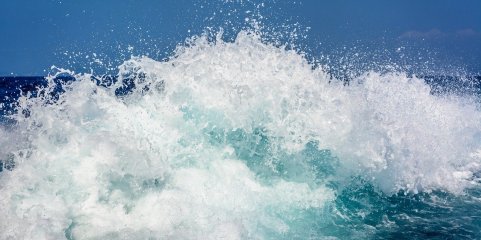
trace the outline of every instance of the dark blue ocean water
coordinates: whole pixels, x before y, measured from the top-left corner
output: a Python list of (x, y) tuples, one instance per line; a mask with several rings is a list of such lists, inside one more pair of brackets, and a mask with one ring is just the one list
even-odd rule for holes
[[(48, 85), (48, 81), (44, 76), (0, 76), (0, 98), (3, 105), (1, 113), (5, 115), (12, 112), (12, 107), (20, 95), (30, 93), (36, 96), (38, 92), (38, 88), (46, 87)], [(477, 95), (481, 94), (481, 76), (465, 76), (461, 77), (445, 76), (416, 76), (425, 80), (426, 84), (430, 86), (433, 94), (454, 93), (465, 95)], [(108, 87), (118, 81), (116, 76), (105, 75), (98, 77), (91, 77), (91, 80), (100, 86)], [(71, 76), (59, 76), (52, 79), (57, 87), (53, 92), (55, 95), (63, 93), (62, 84), (75, 81), (75, 77)], [(123, 95), (127, 94), (135, 87), (132, 79), (124, 79), (123, 83), (125, 87), (119, 88), (116, 93), (119, 95)], [(351, 80), (343, 78), (347, 85)]]

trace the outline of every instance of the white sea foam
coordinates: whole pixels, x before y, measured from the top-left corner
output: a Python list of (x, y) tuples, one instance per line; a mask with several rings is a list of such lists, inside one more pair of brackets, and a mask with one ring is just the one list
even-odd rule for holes
[[(215, 42), (209, 42), (206, 37), (193, 38), (188, 46), (178, 48), (171, 60), (159, 62), (144, 57), (131, 59), (119, 67), (119, 75), (125, 77), (137, 76), (135, 92), (118, 98), (114, 91), (122, 82), (111, 88), (99, 87), (92, 82), (89, 75), (77, 75), (78, 80), (65, 87), (67, 91), (54, 104), (45, 104), (41, 98), (19, 99), (21, 108), (29, 110), (29, 117), (16, 116), (18, 123), (12, 130), (1, 130), (0, 158), (14, 154), (16, 168), (0, 173), (0, 231), (3, 239), (121, 239), (144, 238), (211, 239), (262, 239), (271, 236), (288, 236), (300, 211), (308, 209), (321, 209), (333, 199), (334, 190), (324, 186), (327, 181), (342, 182), (354, 176), (362, 176), (388, 194), (403, 190), (414, 192), (439, 189), (458, 193), (472, 184), (473, 175), (481, 170), (480, 147), (481, 114), (473, 104), (461, 98), (431, 95), (429, 87), (421, 80), (398, 73), (382, 74), (371, 72), (361, 76), (346, 86), (336, 80), (331, 81), (322, 68), (314, 68), (297, 52), (263, 43), (256, 34), (242, 31), (234, 42), (224, 42), (219, 36)], [(316, 175), (316, 164), (298, 157), (311, 144), (319, 152), (326, 150), (332, 156), (324, 159), (335, 171)]]

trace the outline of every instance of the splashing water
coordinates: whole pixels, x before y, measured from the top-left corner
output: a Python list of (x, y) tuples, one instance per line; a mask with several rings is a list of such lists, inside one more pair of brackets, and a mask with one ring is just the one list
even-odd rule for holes
[[(481, 115), (474, 101), (462, 96), (432, 95), (430, 87), (422, 80), (399, 73), (379, 74), (371, 71), (356, 78), (347, 85), (330, 77), (322, 68), (311, 66), (302, 54), (263, 42), (257, 33), (241, 30), (234, 42), (224, 42), (219, 34), (214, 42), (205, 36), (192, 38), (187, 46), (177, 48), (173, 57), (161, 62), (144, 57), (130, 59), (119, 67), (119, 81), (107, 87), (91, 81), (91, 74), (75, 75), (77, 80), (63, 85), (65, 92), (54, 99), (48, 93), (54, 91), (54, 83), (40, 90), (37, 97), (23, 96), (18, 101), (18, 113), (11, 116), (17, 123), (0, 129), (0, 159), (12, 159), (14, 170), (0, 172), (0, 239), (244, 239), (395, 238), (401, 236), (422, 237), (449, 234), (463, 234), (469, 238), (479, 237), (481, 205), (478, 176), (481, 169)], [(134, 86), (127, 94), (119, 94), (126, 79), (131, 79)], [(457, 223), (455, 216), (467, 216), (466, 205), (474, 216)], [(455, 224), (465, 224), (465, 228), (456, 232)]]

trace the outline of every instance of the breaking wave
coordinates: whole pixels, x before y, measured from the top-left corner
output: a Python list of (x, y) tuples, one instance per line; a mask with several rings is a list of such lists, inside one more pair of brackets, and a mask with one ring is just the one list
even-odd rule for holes
[[(89, 74), (75, 74), (61, 69), (60, 74), (72, 74), (77, 80), (62, 84), (63, 94), (51, 94), (58, 86), (51, 75), (50, 83), (33, 94), (24, 95), (16, 102), (18, 111), (10, 116), (16, 123), (0, 128), (0, 159), (11, 168), (0, 173), (0, 232), (3, 239), (145, 239), (149, 238), (190, 239), (298, 239), (330, 237), (370, 238), (383, 231), (370, 229), (365, 221), (357, 227), (349, 225), (374, 211), (376, 205), (393, 198), (424, 196), (431, 204), (439, 194), (462, 197), (467, 190), (478, 188), (481, 165), (481, 114), (472, 98), (447, 94), (433, 94), (424, 80), (398, 72), (385, 73), (367, 72), (346, 83), (333, 78), (320, 66), (313, 66), (299, 52), (265, 42), (255, 31), (241, 31), (233, 42), (223, 41), (221, 33), (213, 40), (206, 36), (192, 37), (185, 46), (178, 47), (168, 60), (158, 61), (145, 57), (132, 58), (119, 66), (118, 81), (104, 81)], [(382, 200), (367, 202), (364, 211), (346, 210), (348, 202), (341, 200), (357, 190)], [(393, 226), (392, 217), (381, 214), (375, 224)]]

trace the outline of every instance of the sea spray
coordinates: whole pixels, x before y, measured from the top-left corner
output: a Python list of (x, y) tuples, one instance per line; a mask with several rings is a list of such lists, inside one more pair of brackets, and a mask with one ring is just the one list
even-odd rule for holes
[[(135, 238), (212, 239), (298, 239), (332, 237), (371, 238), (382, 232), (385, 226), (397, 225), (392, 216), (376, 215), (376, 203), (385, 205), (416, 193), (461, 196), (464, 191), (478, 187), (477, 174), (481, 169), (480, 146), (481, 114), (469, 99), (448, 95), (434, 96), (423, 80), (400, 73), (367, 72), (346, 84), (333, 78), (321, 67), (314, 67), (298, 52), (267, 43), (254, 31), (241, 31), (233, 42), (224, 42), (220, 34), (212, 41), (206, 36), (193, 37), (186, 46), (178, 47), (171, 58), (161, 62), (145, 57), (132, 58), (119, 67), (119, 81), (108, 86), (96, 83), (89, 74), (74, 74), (77, 80), (62, 85), (65, 92), (59, 95), (49, 94), (56, 88), (52, 82), (35, 97), (23, 96), (18, 101), (17, 113), (11, 116), (17, 122), (7, 130), (1, 130), (0, 156), (13, 156), (15, 169), (0, 173), (0, 234), (2, 239), (131, 239)], [(367, 198), (360, 211), (355, 200)], [(375, 220), (365, 222), (374, 212)], [(360, 224), (351, 229), (349, 223)]]

